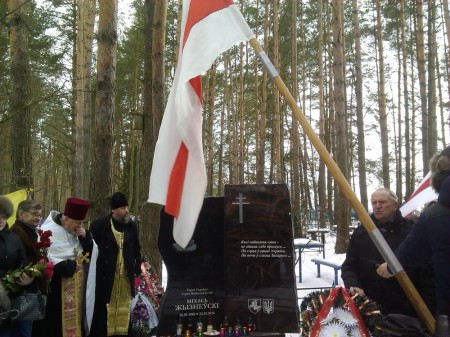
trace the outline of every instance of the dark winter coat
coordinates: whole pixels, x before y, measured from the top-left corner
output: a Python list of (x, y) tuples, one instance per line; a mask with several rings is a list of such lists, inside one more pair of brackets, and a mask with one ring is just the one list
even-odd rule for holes
[[(94, 240), (98, 246), (99, 253), (97, 261), (96, 280), (96, 290), (94, 316), (90, 336), (101, 337), (106, 336), (107, 312), (106, 305), (110, 300), (115, 274), (116, 263), (119, 250), (118, 246), (111, 228), (111, 213), (104, 218), (95, 221), (90, 225), (90, 230), (93, 235)], [(135, 295), (134, 286), (134, 276), (140, 274), (140, 267), (142, 260), (137, 226), (135, 222), (130, 221), (128, 224), (122, 225), (115, 223), (115, 229), (124, 232), (123, 253), (124, 264), (128, 279), (130, 283), (130, 298)]]
[[(384, 260), (363, 226), (360, 226), (354, 230), (350, 240), (345, 260), (342, 266), (342, 278), (346, 288), (355, 287), (361, 288), (369, 298), (381, 306), (382, 312), (385, 314), (393, 313), (409, 315), (414, 315), (414, 310), (399, 284), (395, 278), (385, 279), (379, 276), (376, 272), (377, 265), (383, 263)], [(413, 224), (402, 216), (398, 209), (393, 219), (387, 223), (382, 225), (373, 216), (370, 216), (392, 250), (396, 249), (409, 233)]]
[(27, 259), (25, 249), (19, 237), (14, 233), (6, 226), (3, 230), (0, 231), (0, 277), (4, 276), (9, 269), (14, 269), (19, 268), (23, 264), (27, 262)]
[[(36, 230), (32, 227), (16, 219), (15, 223), (12, 225), (10, 230), (16, 234), (21, 240), (24, 247), (26, 251), (27, 258), (29, 262), (37, 263), (41, 256), (39, 249), (36, 248), (36, 245), (38, 237)], [(47, 291), (47, 281), (42, 277), (37, 277), (30, 287), (31, 291), (37, 286), (41, 292), (46, 293)]]
[(35, 229), (18, 220), (12, 225), (10, 230), (15, 233), (19, 236), (23, 244), (26, 251), (27, 257), (30, 262), (36, 263), (40, 255), (39, 251), (35, 245), (37, 241), (38, 237), (37, 233)]
[(414, 226), (411, 233), (408, 237), (398, 248), (395, 253), (404, 269), (408, 272), (414, 271), (426, 264), (431, 258), (436, 275), (436, 296), (437, 304), (436, 315), (446, 315), (450, 317), (450, 176), (444, 180), (441, 186), (437, 203), (425, 209)]

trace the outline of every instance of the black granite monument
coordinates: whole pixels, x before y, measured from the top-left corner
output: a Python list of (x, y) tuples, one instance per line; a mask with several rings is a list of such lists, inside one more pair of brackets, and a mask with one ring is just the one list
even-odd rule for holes
[(162, 210), (158, 243), (160, 251), (168, 272), (168, 283), (159, 313), (160, 320), (157, 336), (175, 335), (177, 323), (182, 324), (182, 335), (189, 328), (196, 333), (198, 321), (204, 326), (204, 332), (209, 323), (219, 332), (226, 319), (232, 328), (234, 337), (239, 333), (235, 331), (236, 323), (244, 327), (249, 319), (256, 325), (255, 334), (268, 333), (299, 332), (299, 318), (294, 262), (293, 233), (289, 195), (286, 185), (276, 184), (274, 185), (225, 185), (225, 197), (210, 197), (205, 199), (194, 234), (190, 243), (184, 250), (175, 243), (172, 235), (173, 219)]

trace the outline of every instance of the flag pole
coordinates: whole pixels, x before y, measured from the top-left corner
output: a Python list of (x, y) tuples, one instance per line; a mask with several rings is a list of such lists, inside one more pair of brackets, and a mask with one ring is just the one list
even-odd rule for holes
[(435, 329), (435, 320), (414, 286), (386, 241), (353, 191), (347, 180), (337, 165), (320, 139), (315, 133), (307, 119), (298, 106), (296, 101), (283, 81), (272, 63), (260, 45), (256, 38), (252, 38), (249, 42), (272, 78), (275, 85), (292, 109), (294, 117), (298, 120), (306, 134), (337, 183), (339, 187), (339, 191), (345, 196), (358, 216), (373, 242), (394, 273), (396, 278), (415, 309), (421, 320), (426, 326), (430, 332), (434, 333)]

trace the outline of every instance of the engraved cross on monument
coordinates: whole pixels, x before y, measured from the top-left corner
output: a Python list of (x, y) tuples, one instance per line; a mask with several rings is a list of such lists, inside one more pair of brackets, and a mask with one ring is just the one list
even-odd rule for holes
[[(194, 327), (197, 322), (211, 324), (218, 331), (226, 315), (230, 324), (243, 323), (250, 319), (257, 325), (252, 337), (283, 337), (283, 333), (299, 332), (299, 316), (295, 272), (295, 256), (293, 244), (293, 233), (289, 192), (285, 184), (264, 185), (259, 183), (251, 185), (225, 185), (224, 197), (211, 197), (205, 198), (192, 239), (197, 249), (177, 249), (173, 237), (173, 217), (161, 210), (160, 225), (158, 237), (158, 247), (167, 269), (168, 279), (166, 290), (158, 313), (159, 325), (155, 336), (174, 336), (179, 320), (183, 325), (183, 333), (190, 322)], [(242, 218), (245, 204), (245, 223)]]
[[(222, 312), (232, 321), (245, 320), (250, 316), (260, 332), (272, 332), (287, 333), (299, 330), (297, 292), (294, 266), (295, 262), (293, 243), (293, 233), (289, 192), (286, 185), (282, 184), (265, 185), (261, 184), (249, 185), (225, 185), (224, 194), (224, 291), (226, 295)], [(245, 203), (245, 221), (243, 221), (243, 207)]]
[(237, 205), (239, 205), (239, 223), (242, 224), (243, 222), (243, 205), (245, 204), (247, 205), (251, 203), (247, 202), (243, 202), (245, 201), (243, 200), (247, 198), (241, 193), (239, 193), (239, 197), (236, 197), (236, 199), (240, 202), (232, 202), (232, 204)]

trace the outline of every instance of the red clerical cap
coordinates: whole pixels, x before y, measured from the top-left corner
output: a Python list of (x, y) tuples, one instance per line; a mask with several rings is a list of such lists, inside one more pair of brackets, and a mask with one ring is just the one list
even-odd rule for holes
[(67, 199), (65, 206), (64, 212), (63, 214), (69, 218), (75, 220), (84, 220), (88, 211), (90, 204), (88, 200), (81, 199), (77, 198), (72, 198), (72, 197)]

